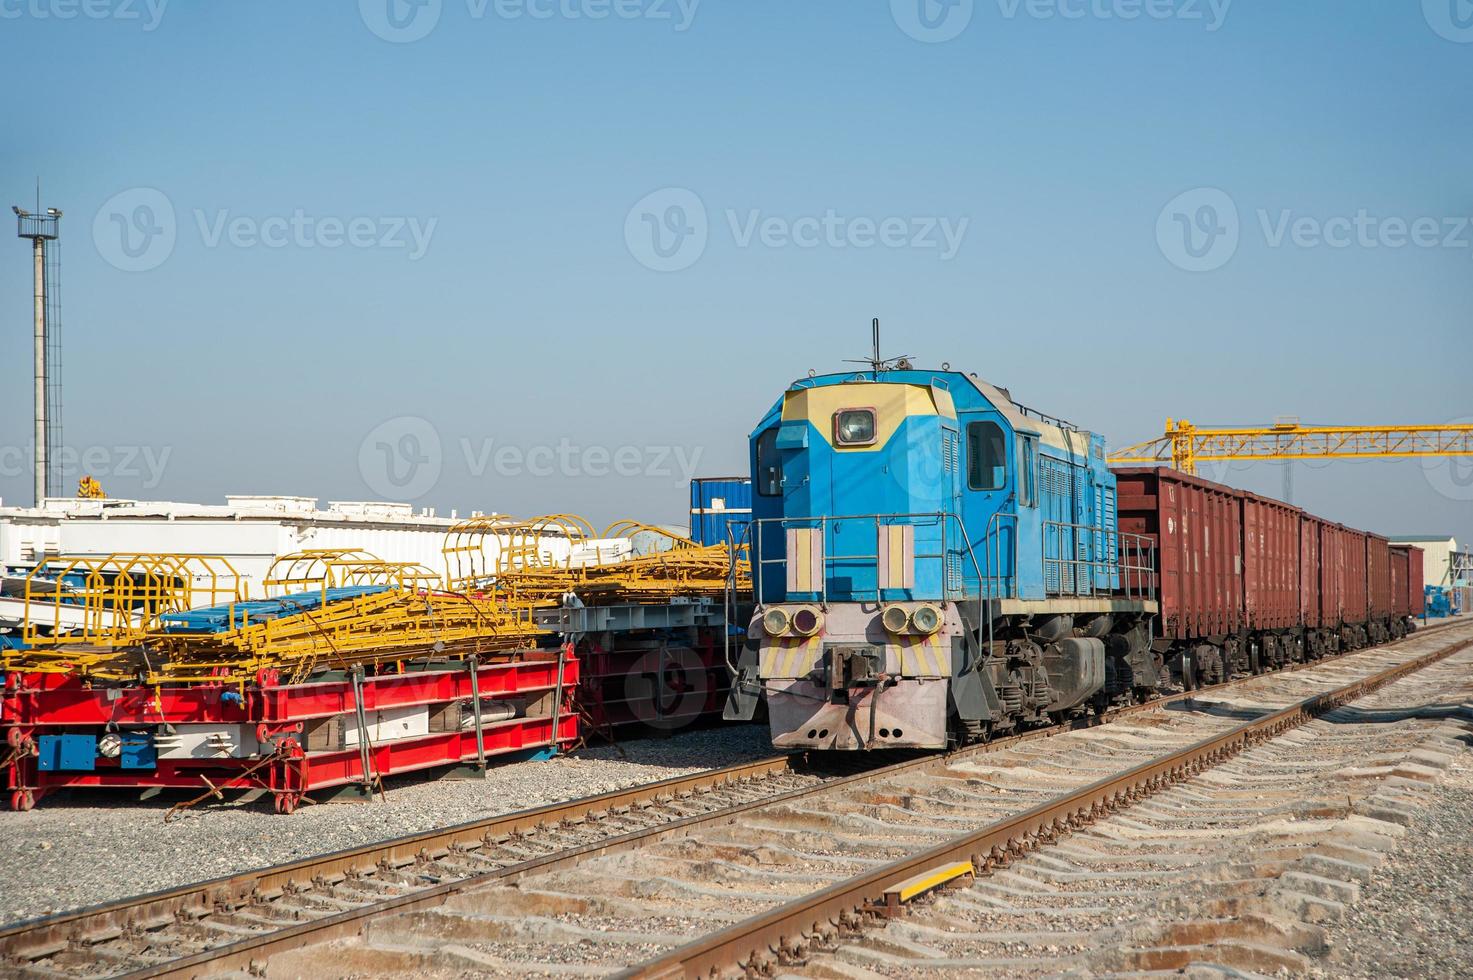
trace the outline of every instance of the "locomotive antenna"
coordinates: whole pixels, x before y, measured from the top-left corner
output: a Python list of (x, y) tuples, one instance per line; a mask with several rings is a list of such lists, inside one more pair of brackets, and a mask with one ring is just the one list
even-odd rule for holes
[(886, 359), (881, 356), (880, 349), (880, 319), (875, 317), (872, 321), (872, 356), (867, 359), (849, 359), (844, 363), (859, 363), (868, 364), (876, 378), (880, 372), (888, 370), (912, 370), (910, 355), (903, 355)]

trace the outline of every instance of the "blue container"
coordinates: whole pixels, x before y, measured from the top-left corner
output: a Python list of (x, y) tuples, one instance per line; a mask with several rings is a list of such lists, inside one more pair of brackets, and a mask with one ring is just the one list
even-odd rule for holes
[(698, 543), (705, 545), (725, 544), (729, 541), (740, 543), (752, 516), (752, 488), (750, 478), (744, 477), (726, 478), (698, 478), (691, 482), (691, 538)]

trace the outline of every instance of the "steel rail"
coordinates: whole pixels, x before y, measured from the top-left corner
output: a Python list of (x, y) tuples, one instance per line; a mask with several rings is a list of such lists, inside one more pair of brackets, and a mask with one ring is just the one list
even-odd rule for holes
[[(158, 929), (176, 921), (193, 921), (219, 911), (233, 911), (318, 883), (327, 884), (476, 851), (496, 839), (538, 829), (596, 819), (606, 814), (784, 773), (808, 773), (805, 755), (787, 754), (474, 821), (93, 906), (0, 928), (0, 963), (40, 959), (76, 944), (84, 947), (133, 931)], [(276, 952), (356, 934), (368, 918), (442, 904), (448, 896), (496, 881), (513, 881), (529, 873), (571, 866), (598, 855), (641, 847), (751, 810), (834, 790), (856, 782), (946, 767), (965, 757), (1091, 727), (1238, 686), (1255, 679), (1319, 667), (1341, 658), (1391, 646), (1461, 625), (1455, 621), (1418, 630), (1403, 640), (1328, 657), (1114, 709), (1100, 715), (894, 763), (618, 835), (375, 902), (329, 916), (293, 924), (119, 976), (132, 978), (189, 976), (206, 963), (214, 970), (245, 968)]]
[(662, 979), (718, 976), (740, 966), (750, 974), (791, 964), (810, 942), (827, 943), (842, 931), (852, 931), (890, 888), (949, 862), (970, 861), (978, 873), (985, 873), (1091, 822), (1228, 759), (1247, 748), (1274, 737), (1405, 676), (1473, 646), (1472, 639), (1424, 655), (1327, 692), (1321, 693), (1118, 775), (1108, 777), (1053, 800), (752, 917), (616, 975), (621, 978)]
[(220, 908), (239, 908), (250, 904), (254, 896), (277, 894), (314, 881), (333, 881), (371, 873), (383, 867), (404, 867), (421, 860), (447, 857), (459, 849), (482, 846), (486, 839), (513, 835), (540, 827), (581, 821), (609, 812), (656, 802), (661, 798), (701, 792), (793, 770), (793, 759), (786, 755), (758, 760), (483, 819), (269, 867), (88, 907), (49, 917), (24, 921), (0, 929), (0, 956), (31, 958), (65, 946), (72, 938), (88, 944), (130, 925), (145, 928), (176, 920), (201, 917)]

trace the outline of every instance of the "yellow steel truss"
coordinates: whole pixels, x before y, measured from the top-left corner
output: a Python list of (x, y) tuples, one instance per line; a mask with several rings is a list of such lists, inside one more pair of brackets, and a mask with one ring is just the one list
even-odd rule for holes
[(1166, 463), (1183, 472), (1195, 473), (1198, 462), (1234, 460), (1391, 459), (1473, 456), (1473, 425), (1461, 424), (1414, 426), (1309, 426), (1287, 421), (1266, 427), (1199, 428), (1188, 421), (1167, 419), (1164, 436), (1111, 452), (1109, 462), (1118, 465), (1153, 465)]
[[(547, 631), (535, 623), (534, 610), (558, 605), (571, 593), (593, 603), (664, 601), (677, 597), (720, 596), (731, 581), (739, 589), (750, 589), (750, 565), (733, 559), (724, 545), (705, 547), (686, 538), (633, 521), (619, 521), (599, 536), (587, 521), (572, 515), (552, 515), (525, 521), (481, 517), (451, 528), (444, 543), (446, 574), (348, 549), (309, 550), (276, 558), (262, 582), (265, 599), (253, 605), (232, 565), (217, 556), (156, 554), (54, 559), (27, 579), (26, 651), (0, 651), (0, 665), (6, 670), (75, 673), (92, 680), (158, 683), (220, 682), (244, 684), (267, 670), (293, 683), (320, 671), (432, 658), (440, 660), (534, 648)], [(655, 541), (655, 550), (631, 557), (624, 541), (639, 536)]]
[(242, 581), (229, 561), (221, 556), (174, 554), (115, 554), (100, 556), (62, 556), (39, 563), (25, 579), (26, 618), (21, 639), (30, 646), (59, 642), (63, 634), (69, 641), (115, 647), (138, 641), (156, 627), (160, 616), (199, 607), (242, 601), (245, 597)]
[[(448, 532), (444, 548), (449, 582), (459, 588), (492, 588), (509, 599), (539, 605), (555, 605), (571, 593), (601, 603), (657, 601), (678, 596), (714, 596), (722, 594), (731, 578), (738, 590), (750, 590), (750, 566), (744, 559), (733, 562), (726, 545), (704, 546), (682, 536), (632, 520), (618, 521), (599, 535), (585, 518), (561, 513), (519, 522), (505, 518), (480, 518), (460, 524)], [(638, 534), (658, 545), (652, 552), (631, 557), (605, 543), (633, 538)]]
[[(544, 631), (533, 622), (532, 605), (493, 593), (445, 589), (437, 576), (414, 564), (386, 562), (359, 551), (313, 551), (284, 556), (275, 562), (265, 581), (275, 603), (252, 607), (227, 560), (208, 556), (140, 555), (58, 559), (28, 579), (25, 639), (30, 649), (4, 652), (0, 660), (6, 670), (72, 673), (103, 681), (137, 680), (148, 683), (211, 681), (246, 682), (267, 669), (296, 682), (317, 671), (432, 657), (440, 660), (533, 647)], [(224, 628), (211, 632), (183, 627), (167, 618), (173, 614), (207, 607), (218, 610)], [(373, 588), (344, 594), (328, 591), (354, 586)]]

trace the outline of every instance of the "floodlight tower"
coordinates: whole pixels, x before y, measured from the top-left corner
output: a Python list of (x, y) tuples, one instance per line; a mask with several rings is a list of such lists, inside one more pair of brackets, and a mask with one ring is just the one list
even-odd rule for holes
[(50, 322), (53, 309), (48, 300), (50, 281), (54, 268), (47, 263), (48, 243), (58, 240), (61, 210), (49, 207), (44, 213), (34, 213), (12, 206), (18, 220), (18, 236), (32, 240), (34, 267), (34, 373), (35, 448), (34, 471), (35, 503), (39, 508), (54, 489), (51, 479), (52, 453), (55, 446), (55, 427), (60, 423), (47, 408), (54, 394), (59, 416), (60, 394), (51, 381), (53, 368), (59, 371), (59, 364), (52, 365), (54, 339), (51, 334), (56, 325)]

